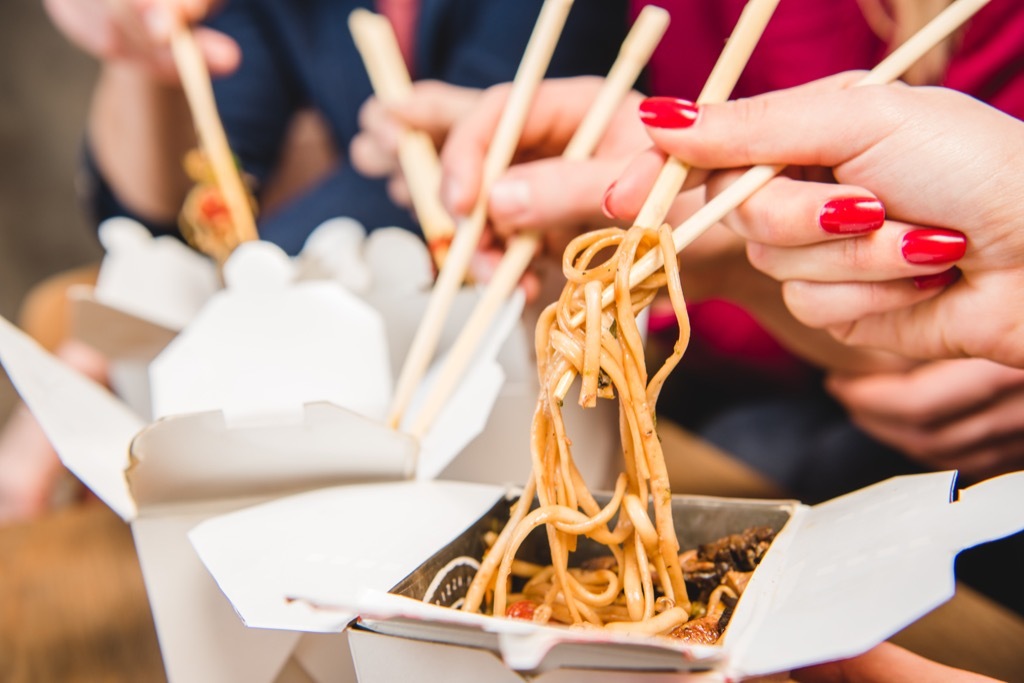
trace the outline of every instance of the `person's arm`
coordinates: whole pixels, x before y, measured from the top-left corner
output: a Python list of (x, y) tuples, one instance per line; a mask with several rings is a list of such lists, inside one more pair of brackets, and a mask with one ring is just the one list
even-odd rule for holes
[[(213, 10), (216, 0), (142, 0), (130, 4), (113, 0), (46, 0), (45, 6), (54, 24), (72, 43), (101, 62), (101, 69), (87, 124), (87, 151), (93, 168), (102, 176), (92, 184), (102, 185), (124, 208), (149, 221), (161, 223), (173, 222), (189, 184), (181, 165), (183, 154), (196, 144), (192, 124), (170, 49), (170, 30), (175, 21), (193, 25)], [(235, 70), (241, 57), (235, 41), (219, 32), (199, 26), (194, 33), (214, 77)]]
[(149, 223), (162, 224), (173, 223), (191, 184), (182, 167), (181, 161), (187, 151), (197, 145), (185, 97), (178, 85), (159, 82), (133, 64), (112, 63), (102, 68), (92, 101), (87, 129), (88, 152), (110, 191), (127, 210)]

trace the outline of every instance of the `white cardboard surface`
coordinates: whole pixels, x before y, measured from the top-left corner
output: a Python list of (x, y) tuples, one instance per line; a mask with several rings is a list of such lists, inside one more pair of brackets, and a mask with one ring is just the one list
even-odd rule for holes
[[(963, 548), (1024, 529), (1024, 471), (1006, 475), (968, 488), (959, 502), (950, 503), (956, 473), (942, 472), (895, 478), (814, 507), (801, 506), (773, 544), (744, 594), (721, 646), (700, 648), (654, 639), (636, 639), (647, 647), (679, 652), (728, 676), (766, 674), (857, 654), (877, 644), (953, 596), (952, 558)], [(593, 661), (602, 661), (604, 643), (628, 642), (630, 638), (583, 630), (568, 630), (465, 614), (387, 594), (384, 585), (397, 583), (401, 576), (343, 568), (356, 556), (369, 568), (399, 557), (404, 567), (414, 567), (446, 543), (422, 544), (424, 531), (415, 516), (400, 512), (409, 493), (397, 484), (373, 487), (374, 525), (378, 509), (395, 511), (387, 546), (359, 545), (357, 554), (328, 568), (321, 557), (309, 562), (308, 554), (317, 544), (313, 509), (354, 510), (367, 503), (360, 486), (320, 492), (315, 498), (295, 497), (204, 523), (191, 536), (199, 554), (241, 614), (267, 627), (304, 629), (335, 628), (359, 612), (369, 625), (394, 619), (399, 631), (403, 620), (452, 623), (499, 633), (499, 648), (507, 666), (524, 670), (545, 669), (545, 656), (556, 643), (593, 643)], [(243, 592), (236, 588), (240, 566), (229, 568), (219, 554), (242, 557), (245, 565), (265, 567), (273, 582), (248, 578)], [(278, 523), (275, 536), (290, 538), (289, 529), (303, 528), (304, 545), (267, 545), (259, 531)], [(302, 612), (279, 608), (282, 595), (298, 596), (325, 609)], [(461, 487), (450, 482), (444, 494), (446, 510), (459, 515), (454, 499), (463, 496)], [(451, 532), (469, 526), (479, 515), (452, 522)], [(496, 498), (475, 498), (481, 515)]]
[(260, 628), (278, 628), (314, 632), (340, 632), (356, 615), (345, 611), (316, 609), (306, 602), (289, 598), (313, 598), (313, 605), (351, 604), (354, 592), (370, 587), (385, 591), (407, 575), (438, 548), (451, 541), (504, 494), (502, 487), (446, 482), (401, 482), (325, 489), (282, 499), (205, 521), (188, 534), (197, 553), (247, 625)]
[(293, 266), (284, 252), (267, 242), (251, 242), (240, 246), (225, 265), (226, 289), (213, 296), (189, 327), (151, 364), (154, 415), (159, 416), (223, 409), (229, 420), (236, 418), (244, 420), (299, 412), (303, 403), (323, 400), (368, 416), (383, 416), (390, 400), (391, 377), (387, 354), (387, 336), (382, 319), (373, 309), (336, 283), (326, 281), (295, 283)]
[(99, 227), (99, 238), (107, 252), (100, 269), (94, 296), (98, 302), (172, 330), (182, 330), (219, 287), (216, 268), (212, 262), (173, 237), (168, 236), (153, 238), (143, 225), (126, 218), (111, 218)]
[(50, 354), (29, 337), (5, 319), (0, 318), (0, 358), (13, 384), (50, 439), (65, 465), (120, 516), (129, 521), (137, 512), (135, 502), (129, 492), (124, 472), (129, 462), (128, 446), (132, 438), (145, 423), (105, 389), (76, 372)]

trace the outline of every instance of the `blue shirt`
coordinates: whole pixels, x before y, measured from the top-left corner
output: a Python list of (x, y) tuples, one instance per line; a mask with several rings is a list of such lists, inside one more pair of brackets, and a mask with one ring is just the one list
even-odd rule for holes
[[(247, 173), (263, 182), (276, 165), (289, 121), (296, 110), (311, 107), (321, 112), (339, 149), (343, 154), (358, 131), (357, 115), (361, 105), (372, 93), (369, 80), (347, 27), (347, 16), (355, 7), (372, 7), (370, 0), (233, 0), (207, 23), (237, 40), (243, 53), (239, 71), (214, 83), (216, 99), (231, 146)], [(542, 4), (541, 0), (421, 0), (415, 46), (415, 77), (441, 80), (461, 86), (481, 87), (512, 80)], [(418, 231), (408, 211), (391, 203), (386, 194), (384, 181), (362, 177), (346, 162), (300, 197), (258, 220), (259, 235), (293, 254), (300, 250), (309, 233), (326, 218), (350, 215), (371, 229), (394, 224)], [(579, 0), (573, 8), (548, 72), (549, 77), (607, 73), (626, 30), (626, 0)], [(92, 204), (97, 222), (113, 215), (130, 215), (107, 187), (90, 158), (86, 161), (93, 180)], [(175, 226), (149, 225), (154, 232), (176, 232)]]

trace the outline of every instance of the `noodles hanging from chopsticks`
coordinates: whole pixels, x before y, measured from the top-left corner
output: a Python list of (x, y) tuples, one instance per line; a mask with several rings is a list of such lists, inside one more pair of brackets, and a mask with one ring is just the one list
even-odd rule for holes
[[(538, 604), (532, 618), (664, 634), (690, 619), (690, 607), (679, 559), (679, 547), (673, 524), (668, 476), (655, 425), (655, 403), (666, 378), (681, 358), (689, 339), (689, 327), (671, 232), (666, 225), (659, 230), (609, 228), (588, 233), (575, 239), (565, 251), (562, 267), (568, 281), (558, 301), (545, 309), (538, 322), (535, 341), (541, 390), (531, 429), (532, 474), (504, 530), (499, 534), (470, 587), (462, 609), (480, 612), (490, 594), (492, 614), (505, 615), (510, 602), (508, 588), (517, 550), (532, 529), (545, 525), (553, 564), (532, 574), (520, 596)], [(560, 408), (576, 375), (581, 377), (580, 405), (591, 408), (598, 398), (618, 398), (624, 467), (611, 500), (603, 509), (591, 495), (575, 464)], [(672, 353), (652, 378), (648, 374), (637, 316), (665, 287), (678, 319), (680, 333)], [(569, 568), (569, 556), (583, 535), (608, 547), (614, 566), (599, 568)], [(631, 290), (628, 275), (635, 261), (652, 250), (662, 251), (664, 266)], [(615, 302), (607, 310), (601, 307), (601, 292), (608, 285), (614, 286)], [(648, 515), (648, 501), (653, 501), (654, 519)], [(529, 510), (536, 495), (540, 507)], [(582, 313), (582, 325), (571, 324)]]

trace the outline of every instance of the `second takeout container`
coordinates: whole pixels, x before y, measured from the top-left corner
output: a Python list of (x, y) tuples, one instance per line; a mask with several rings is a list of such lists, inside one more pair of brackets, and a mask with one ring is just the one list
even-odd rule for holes
[(167, 673), (171, 683), (271, 682), (299, 667), (308, 678), (333, 682), (344, 657), (338, 652), (327, 676), (314, 677), (323, 654), (297, 633), (244, 629), (190, 547), (185, 533), (203, 519), (257, 502), (323, 486), (411, 478), (425, 468), (441, 469), (482, 430), (504, 378), (494, 355), (520, 315), (515, 303), (505, 310), (463, 384), (423, 444), (384, 425), (380, 417), (387, 407), (391, 378), (387, 334), (379, 312), (331, 281), (293, 282), (288, 259), (272, 245), (251, 242), (240, 248), (224, 268), (228, 286), (213, 295), (149, 365), (152, 420), (56, 359), (5, 320), (0, 319), (0, 357), (12, 381), (54, 445), (65, 465), (132, 527)]
[[(200, 556), (241, 617), (251, 627), (340, 632), (360, 617), (349, 638), (359, 678), (363, 683), (409, 679), (423, 682), (466, 680), (571, 682), (624, 680), (649, 682), (679, 680), (680, 673), (718, 680), (773, 673), (862, 653), (949, 599), (954, 593), (953, 559), (960, 550), (1024, 529), (1024, 472), (1008, 474), (956, 492), (954, 472), (897, 477), (813, 507), (789, 501), (747, 501), (698, 497), (677, 497), (678, 531), (684, 548), (761, 523), (781, 530), (745, 591), (718, 646), (695, 646), (668, 640), (548, 626), (469, 614), (423, 602), (424, 593), (451, 599), (466, 585), (479, 555), (479, 533), (501, 519), (508, 506), (507, 490), (442, 481), (368, 485), (315, 491), (208, 520), (189, 533)], [(447, 534), (447, 540), (430, 548), (430, 541)]]

